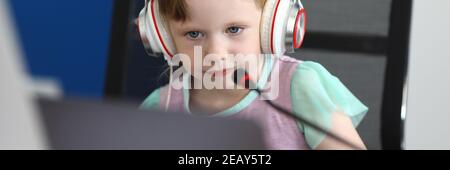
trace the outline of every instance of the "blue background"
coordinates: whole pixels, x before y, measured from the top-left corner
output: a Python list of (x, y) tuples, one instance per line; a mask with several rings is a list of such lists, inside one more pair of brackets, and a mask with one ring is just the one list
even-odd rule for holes
[(103, 93), (109, 42), (110, 30), (113, 8), (113, 0), (80, 0), (72, 1), (50, 0), (40, 0), (36, 1), (24, 0), (10, 0), (10, 4), (15, 17), (18, 30), (26, 56), (27, 66), (32, 75), (36, 77), (49, 77), (54, 78), (59, 81), (64, 90), (65, 95), (74, 96), (101, 97)]

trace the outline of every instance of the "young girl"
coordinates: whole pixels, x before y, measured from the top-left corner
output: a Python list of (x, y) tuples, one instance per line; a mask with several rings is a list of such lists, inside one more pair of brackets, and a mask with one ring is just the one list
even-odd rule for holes
[[(173, 64), (173, 58), (175, 54), (184, 54), (193, 62), (199, 54), (202, 59), (207, 55), (212, 54), (217, 61), (226, 60), (230, 54), (242, 54), (251, 56), (243, 59), (255, 59), (256, 72), (250, 73), (252, 77), (256, 77), (255, 82), (257, 87), (263, 89), (270, 85), (277, 84), (276, 93), (270, 100), (295, 114), (303, 117), (363, 149), (366, 147), (355, 129), (368, 110), (340, 81), (319, 64), (314, 62), (304, 62), (282, 55), (286, 51), (293, 47), (299, 48), (304, 35), (305, 14), (300, 2), (287, 0), (149, 0), (142, 12), (139, 21), (140, 29), (144, 44), (149, 51), (163, 53), (169, 64)], [(254, 120), (261, 125), (264, 133), (264, 141), (269, 149), (353, 149), (324, 133), (281, 113), (266, 103), (258, 93), (245, 89), (230, 89), (206, 88), (203, 84), (198, 88), (191, 88), (206, 75), (218, 80), (221, 76), (230, 81), (232, 69), (220, 67), (216, 69), (213, 64), (209, 65), (201, 64), (187, 64), (183, 62), (182, 66), (190, 73), (189, 77), (182, 80), (185, 85), (181, 90), (169, 85), (156, 90), (142, 103), (142, 108), (149, 109), (157, 109), (195, 114), (208, 112), (208, 116), (234, 117)]]

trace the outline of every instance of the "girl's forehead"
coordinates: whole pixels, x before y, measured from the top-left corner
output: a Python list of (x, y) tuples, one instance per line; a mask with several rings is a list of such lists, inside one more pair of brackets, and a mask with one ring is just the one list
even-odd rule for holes
[(187, 12), (192, 15), (201, 16), (219, 14), (234, 13), (237, 15), (246, 13), (254, 11), (260, 11), (260, 10), (256, 5), (253, 0), (188, 0), (186, 1), (187, 7)]
[(253, 20), (260, 15), (262, 11), (258, 7), (253, 0), (187, 0), (186, 3), (187, 5), (188, 21), (197, 21), (201, 22), (203, 21), (208, 22), (212, 20), (237, 19), (244, 19), (248, 18)]

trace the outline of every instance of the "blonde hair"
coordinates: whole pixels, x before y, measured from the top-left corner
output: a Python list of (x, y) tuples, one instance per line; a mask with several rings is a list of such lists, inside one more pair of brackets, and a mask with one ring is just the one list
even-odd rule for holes
[[(187, 7), (186, 0), (158, 0), (160, 13), (165, 20), (170, 19), (177, 21), (185, 21), (190, 18), (189, 17), (187, 11)], [(266, 0), (254, 0), (257, 6), (261, 9), (263, 9), (266, 2)]]

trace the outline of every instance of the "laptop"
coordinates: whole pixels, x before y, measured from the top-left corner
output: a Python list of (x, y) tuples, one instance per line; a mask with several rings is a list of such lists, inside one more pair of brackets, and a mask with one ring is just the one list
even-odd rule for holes
[(49, 144), (51, 149), (63, 150), (92, 150), (199, 150), (260, 150), (264, 149), (261, 130), (257, 125), (252, 122), (227, 118), (216, 118), (195, 116), (184, 113), (170, 113), (140, 110), (137, 105), (132, 104), (108, 102), (100, 102), (74, 99), (61, 101), (41, 100), (40, 103), (41, 110), (40, 111), (45, 127), (47, 133)]

